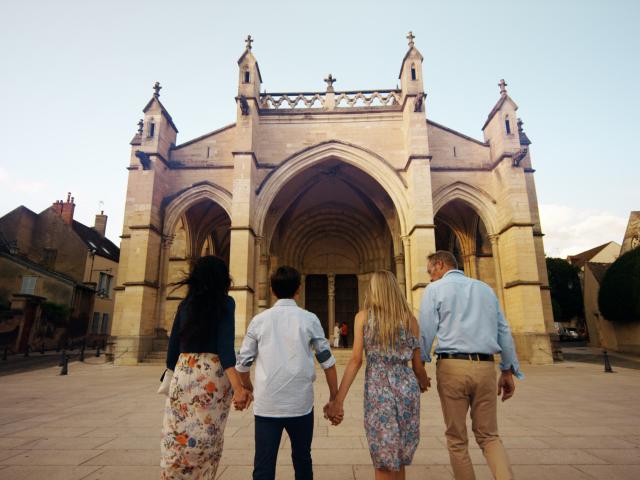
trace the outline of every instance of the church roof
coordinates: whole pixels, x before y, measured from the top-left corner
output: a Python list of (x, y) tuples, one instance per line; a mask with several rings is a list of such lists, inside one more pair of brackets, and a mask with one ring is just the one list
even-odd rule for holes
[(571, 264), (581, 268), (594, 257), (605, 248), (613, 242), (608, 242), (588, 250), (575, 255), (568, 256), (567, 259)]
[(446, 131), (450, 133), (483, 146), (488, 146), (488, 144), (469, 136), (450, 128), (429, 119), (427, 119), (427, 124)]
[(119, 261), (120, 249), (112, 242), (107, 238), (102, 236), (94, 229), (74, 220), (72, 226), (74, 231), (89, 248), (95, 251), (96, 255), (118, 262)]
[(174, 130), (178, 133), (177, 127), (173, 121), (172, 118), (158, 97), (153, 96), (146, 105), (143, 109), (143, 113), (146, 113), (151, 107), (154, 101), (155, 100), (159, 105), (162, 114)]
[(517, 110), (517, 105), (505, 92), (501, 97), (491, 111), (481, 130), (484, 130), (488, 124), (495, 115), (502, 107), (506, 102), (507, 100), (511, 102)]
[(223, 127), (190, 140), (174, 147), (172, 150), (176, 150), (187, 146), (202, 140), (211, 136), (213, 136), (226, 130), (232, 128), (236, 126), (235, 121), (234, 123), (227, 125)]

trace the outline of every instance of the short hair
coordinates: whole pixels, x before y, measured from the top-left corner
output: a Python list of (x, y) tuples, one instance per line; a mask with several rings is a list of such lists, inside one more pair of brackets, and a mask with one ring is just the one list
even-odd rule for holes
[(292, 298), (300, 286), (301, 282), (301, 275), (295, 268), (287, 266), (281, 266), (271, 275), (270, 282), (272, 290), (279, 299), (286, 298)]
[(455, 257), (451, 252), (443, 250), (439, 250), (427, 256), (428, 263), (433, 263), (439, 261), (453, 268), (454, 269), (458, 269), (458, 265), (457, 261)]

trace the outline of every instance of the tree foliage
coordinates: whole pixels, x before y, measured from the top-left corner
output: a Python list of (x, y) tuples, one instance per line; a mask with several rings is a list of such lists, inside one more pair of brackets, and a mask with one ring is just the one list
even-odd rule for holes
[(598, 298), (599, 310), (604, 317), (612, 322), (629, 323), (640, 321), (640, 247), (626, 253), (618, 258), (609, 268), (602, 279)]
[(563, 259), (557, 258), (546, 258), (546, 262), (547, 266), (554, 318), (556, 322), (568, 321), (577, 317), (582, 319), (584, 309), (582, 291), (580, 280), (578, 275), (579, 269)]

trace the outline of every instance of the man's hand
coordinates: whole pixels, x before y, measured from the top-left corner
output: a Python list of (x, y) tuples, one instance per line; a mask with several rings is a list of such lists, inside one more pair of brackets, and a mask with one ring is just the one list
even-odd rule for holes
[(427, 392), (430, 387), (431, 389), (431, 378), (427, 376), (426, 379), (426, 381), (420, 382), (419, 381), (419, 385), (421, 393), (423, 393)]
[(515, 389), (515, 383), (513, 377), (512, 371), (503, 371), (498, 381), (498, 389), (497, 394), (499, 397), (502, 393), (502, 400), (503, 402), (509, 399), (514, 395)]
[(344, 417), (344, 410), (342, 405), (335, 401), (330, 401), (325, 405), (323, 409), (325, 418), (331, 421), (332, 425), (336, 426), (341, 423)]
[(240, 411), (246, 409), (250, 404), (253, 400), (253, 396), (251, 392), (244, 388), (234, 393), (232, 401), (235, 409)]

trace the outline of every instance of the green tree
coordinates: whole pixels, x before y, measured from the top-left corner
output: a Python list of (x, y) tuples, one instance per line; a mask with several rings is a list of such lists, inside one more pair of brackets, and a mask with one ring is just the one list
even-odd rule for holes
[(584, 309), (582, 292), (580, 280), (578, 275), (579, 269), (563, 259), (557, 258), (546, 258), (546, 263), (548, 272), (550, 289), (554, 316), (556, 322), (568, 321), (576, 317), (582, 318)]
[(640, 247), (626, 253), (618, 258), (609, 268), (603, 277), (599, 292), (598, 301), (600, 311), (604, 317), (613, 322), (628, 323), (640, 321)]

